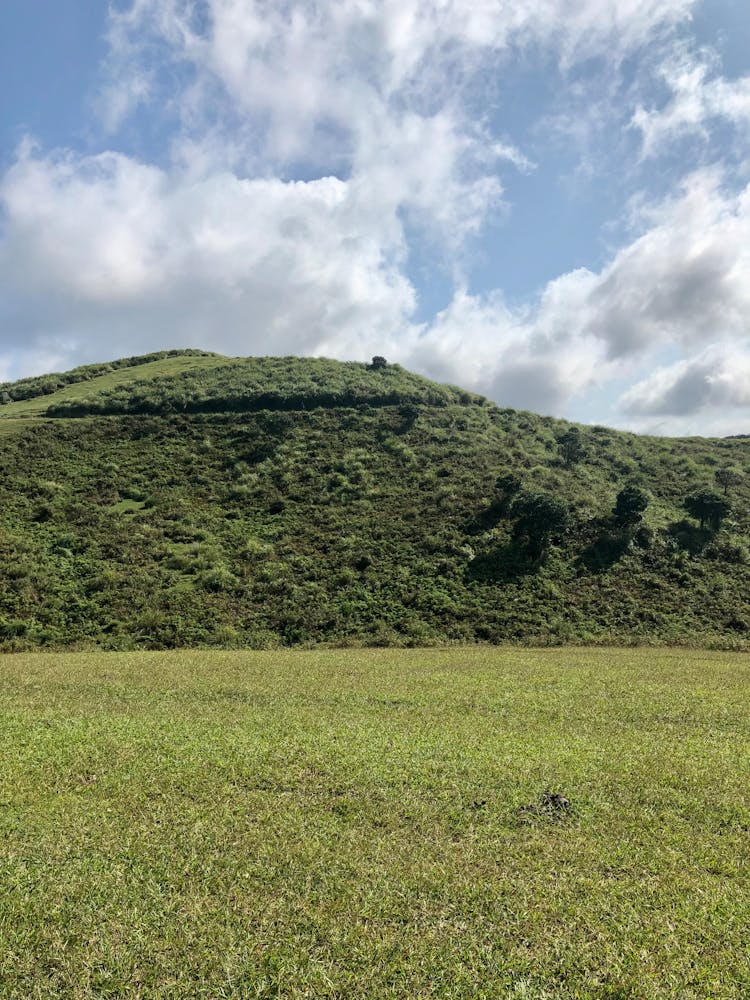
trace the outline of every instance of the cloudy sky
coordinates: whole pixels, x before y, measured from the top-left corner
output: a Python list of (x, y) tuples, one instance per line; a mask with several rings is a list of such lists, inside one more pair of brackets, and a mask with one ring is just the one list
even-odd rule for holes
[(750, 433), (750, 8), (747, 0), (112, 0), (1, 0), (0, 22), (0, 380), (163, 348), (194, 346), (231, 354), (307, 354), (363, 361), (378, 353), (432, 377), (478, 390), (500, 403), (584, 421), (663, 433)]

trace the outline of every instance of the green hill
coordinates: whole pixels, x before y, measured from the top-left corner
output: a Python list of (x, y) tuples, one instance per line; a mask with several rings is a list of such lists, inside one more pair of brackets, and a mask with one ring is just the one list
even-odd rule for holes
[[(0, 647), (7, 649), (97, 646), (116, 649), (211, 645), (237, 647), (325, 643), (414, 645), (448, 642), (678, 642), (743, 647), (750, 641), (750, 474), (750, 440), (649, 438), (503, 409), (458, 388), (436, 384), (400, 368), (297, 358), (231, 358), (186, 350), (143, 356), (0, 386)], [(727, 500), (728, 512), (689, 507), (683, 501), (703, 488)], [(618, 493), (630, 484), (648, 507), (613, 514)]]

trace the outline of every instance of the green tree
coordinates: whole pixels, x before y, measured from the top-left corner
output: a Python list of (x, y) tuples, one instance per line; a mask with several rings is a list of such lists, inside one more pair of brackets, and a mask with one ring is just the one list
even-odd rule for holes
[(565, 466), (569, 468), (584, 459), (586, 455), (586, 450), (581, 439), (580, 430), (576, 427), (570, 427), (568, 430), (556, 436), (558, 452)]
[(727, 500), (710, 489), (702, 488), (686, 496), (682, 504), (688, 513), (699, 521), (702, 529), (709, 527), (714, 532), (719, 530), (723, 519), (730, 513), (731, 506)]
[(723, 487), (725, 497), (730, 486), (735, 486), (740, 484), (744, 476), (741, 470), (734, 467), (724, 467), (715, 471), (715, 479), (718, 484)]
[(507, 472), (499, 475), (496, 479), (495, 484), (495, 488), (504, 498), (509, 499), (518, 493), (522, 484), (522, 478), (519, 473), (511, 472)]
[(569, 511), (565, 502), (550, 494), (542, 492), (523, 492), (516, 498), (509, 513), (515, 521), (513, 534), (516, 539), (525, 543), (531, 552), (538, 555), (555, 539), (563, 534), (569, 523)]
[(616, 502), (613, 512), (617, 522), (621, 527), (631, 528), (640, 523), (644, 512), (648, 505), (649, 497), (645, 491), (636, 485), (631, 484), (624, 487), (617, 495)]

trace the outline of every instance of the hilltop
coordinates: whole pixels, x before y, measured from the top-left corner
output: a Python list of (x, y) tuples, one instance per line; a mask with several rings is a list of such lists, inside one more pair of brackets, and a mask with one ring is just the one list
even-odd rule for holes
[[(749, 439), (652, 438), (566, 422), (500, 407), (460, 388), (436, 384), (399, 367), (295, 358), (228, 358), (202, 351), (176, 351), (131, 358), (0, 386), (0, 644), (4, 649), (97, 647), (116, 649), (197, 646), (259, 647), (318, 643), (412, 645), (452, 642), (680, 642), (744, 648), (750, 636), (750, 445)], [(702, 490), (717, 493), (728, 509), (714, 516), (684, 501)]]

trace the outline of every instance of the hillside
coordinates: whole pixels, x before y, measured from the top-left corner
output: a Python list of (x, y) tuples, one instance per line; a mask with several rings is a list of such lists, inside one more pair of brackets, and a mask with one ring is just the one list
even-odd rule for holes
[[(744, 647), (750, 639), (750, 474), (749, 439), (649, 439), (600, 427), (580, 427), (560, 443), (570, 424), (496, 406), (468, 392), (431, 382), (394, 365), (379, 367), (319, 359), (267, 358), (231, 359), (203, 352), (164, 352), (0, 386), (0, 549), (0, 645), (6, 649), (49, 647), (157, 648), (204, 645), (258, 647), (315, 643), (414, 645), (448, 642), (677, 642)], [(732, 508), (720, 521), (701, 524), (682, 506), (686, 496), (704, 487), (718, 493)], [(628, 484), (649, 495), (642, 521), (613, 516), (616, 496)], [(560, 500), (563, 517), (554, 526), (540, 500)], [(726, 484), (716, 483), (716, 471), (737, 470)]]

